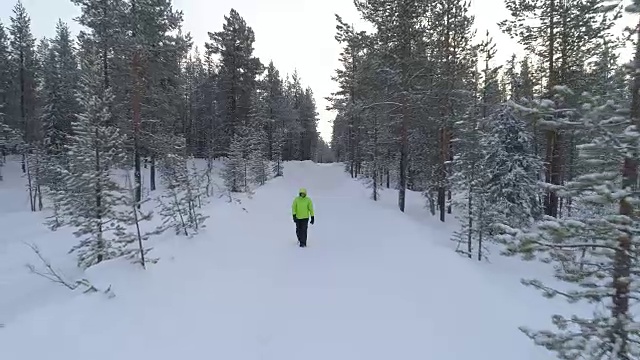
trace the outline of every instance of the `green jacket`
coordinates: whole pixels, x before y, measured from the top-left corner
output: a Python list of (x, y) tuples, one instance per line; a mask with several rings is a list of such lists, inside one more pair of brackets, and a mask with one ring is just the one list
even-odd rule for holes
[(292, 206), (292, 214), (298, 219), (307, 219), (314, 216), (313, 204), (311, 199), (307, 196), (303, 197), (299, 196), (294, 199)]

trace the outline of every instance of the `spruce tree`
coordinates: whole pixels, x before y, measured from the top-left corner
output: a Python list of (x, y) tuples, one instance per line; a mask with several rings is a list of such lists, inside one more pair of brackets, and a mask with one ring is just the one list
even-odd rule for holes
[(531, 225), (534, 219), (538, 219), (542, 212), (538, 202), (539, 194), (538, 175), (542, 167), (540, 159), (533, 153), (531, 137), (526, 128), (524, 121), (519, 118), (511, 106), (505, 104), (496, 109), (489, 119), (486, 135), (482, 139), (482, 148), (486, 150), (484, 171), (488, 174), (485, 187), (487, 200), (490, 204), (492, 221), (499, 224), (505, 224), (512, 227), (525, 228)]

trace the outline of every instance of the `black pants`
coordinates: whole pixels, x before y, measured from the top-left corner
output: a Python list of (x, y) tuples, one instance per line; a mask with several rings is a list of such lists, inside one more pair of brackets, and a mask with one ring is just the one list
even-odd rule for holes
[(308, 225), (309, 219), (307, 218), (305, 219), (296, 219), (296, 232), (297, 238), (300, 244), (300, 246), (306, 246), (307, 236)]

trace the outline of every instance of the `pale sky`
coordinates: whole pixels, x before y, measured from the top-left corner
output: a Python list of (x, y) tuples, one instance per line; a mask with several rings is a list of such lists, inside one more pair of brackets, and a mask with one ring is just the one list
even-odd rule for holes
[[(297, 69), (304, 86), (310, 86), (315, 94), (320, 120), (319, 129), (324, 139), (329, 141), (331, 134), (331, 122), (335, 115), (325, 109), (328, 104), (324, 99), (337, 89), (331, 77), (340, 65), (338, 61), (340, 47), (334, 38), (336, 24), (333, 14), (338, 13), (346, 21), (354, 24), (357, 29), (369, 29), (360, 19), (351, 0), (173, 0), (174, 8), (182, 10), (184, 14), (184, 32), (190, 32), (196, 45), (202, 50), (204, 42), (209, 41), (207, 33), (221, 30), (224, 18), (233, 6), (254, 30), (256, 36), (255, 53), (266, 65), (272, 59), (283, 76)], [(33, 33), (38, 38), (54, 34), (56, 22), (59, 18), (68, 23), (75, 33), (81, 28), (71, 20), (79, 14), (79, 10), (68, 0), (21, 0), (31, 16)], [(476, 26), (479, 36), (483, 36), (487, 28), (498, 45), (498, 62), (502, 62), (510, 57), (518, 48), (517, 44), (499, 31), (495, 23), (509, 16), (501, 0), (472, 0), (472, 14), (476, 16)], [(4, 25), (8, 25), (15, 1), (11, 0), (0, 0), (0, 19)]]

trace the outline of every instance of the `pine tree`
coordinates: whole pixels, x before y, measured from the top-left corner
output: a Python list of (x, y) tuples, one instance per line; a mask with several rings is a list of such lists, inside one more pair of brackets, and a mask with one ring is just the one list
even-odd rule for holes
[(458, 197), (453, 201), (453, 205), (458, 209), (458, 219), (461, 225), (460, 229), (454, 232), (452, 240), (458, 243), (456, 251), (472, 258), (476, 252), (478, 261), (485, 259), (486, 249), (485, 242), (488, 236), (490, 224), (490, 216), (487, 212), (490, 204), (487, 198), (486, 187), (488, 183), (488, 175), (484, 166), (488, 163), (484, 161), (487, 148), (483, 147), (482, 138), (487, 134), (483, 131), (485, 119), (477, 120), (473, 118), (455, 124), (457, 137), (454, 141), (457, 154), (454, 158), (452, 169), (454, 173), (452, 179), (453, 189), (458, 193)]
[[(12, 128), (6, 124), (5, 120), (5, 115), (0, 111), (0, 151), (4, 151), (5, 148), (14, 145), (20, 144), (22, 140), (22, 137), (18, 131)], [(3, 178), (1, 172), (3, 166), (5, 161), (4, 152), (0, 162), (0, 182)]]
[(164, 183), (165, 191), (159, 199), (160, 207), (159, 213), (163, 220), (163, 228), (173, 227), (178, 235), (192, 236), (205, 226), (204, 223), (208, 217), (201, 213), (201, 199), (204, 194), (201, 184), (201, 175), (193, 171), (189, 171), (185, 142), (183, 138), (177, 137), (172, 140), (175, 151), (165, 154), (161, 164), (161, 179)]
[[(522, 331), (538, 344), (556, 353), (561, 359), (635, 359), (640, 357), (640, 328), (633, 316), (633, 306), (637, 305), (639, 269), (635, 260), (639, 225), (637, 215), (638, 194), (635, 190), (637, 184), (640, 105), (640, 42), (636, 42), (635, 57), (629, 68), (633, 81), (630, 106), (610, 100), (608, 95), (586, 95), (585, 103), (581, 108), (581, 123), (570, 124), (583, 132), (595, 134), (593, 138), (579, 146), (581, 158), (589, 165), (589, 172), (577, 176), (558, 189), (559, 193), (581, 205), (581, 210), (561, 219), (548, 216), (537, 224), (534, 233), (509, 228), (509, 254), (520, 254), (526, 259), (540, 257), (542, 261), (560, 263), (564, 266), (555, 267), (556, 277), (569, 285), (569, 289), (556, 289), (536, 279), (526, 280), (525, 284), (540, 289), (545, 297), (562, 296), (572, 303), (585, 302), (593, 307), (592, 317), (573, 315), (569, 318), (559, 315), (552, 317), (556, 330), (535, 331), (523, 326)], [(635, 1), (625, 9), (636, 14), (640, 13), (640, 3)], [(581, 253), (579, 262), (575, 253)], [(640, 36), (636, 27), (635, 36)]]
[[(1, 171), (5, 161), (4, 156), (5, 151), (10, 147), (20, 142), (20, 133), (10, 126), (10, 118), (15, 112), (15, 94), (13, 90), (12, 71), (11, 66), (2, 66), (0, 69), (0, 152), (2, 152), (2, 159), (0, 159), (0, 182), (3, 179)], [(10, 50), (7, 35), (4, 26), (0, 21), (0, 64), (5, 64), (10, 65)]]
[(60, 222), (64, 225), (76, 228), (75, 235), (81, 239), (79, 244), (73, 247), (72, 251), (77, 252), (79, 266), (88, 267), (123, 254), (116, 244), (119, 235), (125, 232), (120, 206), (124, 204), (125, 191), (111, 176), (111, 170), (124, 164), (125, 158), (123, 137), (117, 129), (107, 125), (110, 118), (109, 110), (112, 105), (113, 97), (108, 89), (104, 89), (100, 66), (94, 61), (83, 64), (80, 97), (80, 101), (83, 111), (73, 124), (73, 134), (69, 139), (67, 151), (69, 161), (68, 168), (63, 170), (64, 190), (57, 193), (60, 210)]
[(0, 113), (4, 114), (6, 125), (10, 124), (7, 119), (15, 113), (15, 103), (11, 68), (10, 56), (11, 55), (8, 41), (8, 37), (5, 30), (4, 26), (0, 21), (0, 63), (7, 65), (0, 67)]
[[(517, 38), (527, 51), (537, 57), (543, 65), (539, 71), (546, 82), (543, 97), (550, 100), (555, 98), (559, 84), (568, 87), (579, 93), (583, 90), (580, 85), (583, 76), (582, 71), (585, 61), (598, 53), (599, 41), (612, 27), (619, 14), (609, 0), (528, 0), (524, 1), (514, 0), (506, 0), (505, 5), (511, 14), (511, 18), (500, 23), (503, 30), (512, 37)], [(558, 112), (544, 122), (540, 122), (544, 132), (545, 144), (546, 181), (549, 185), (545, 201), (545, 214), (557, 217), (560, 201), (553, 188), (561, 183), (563, 177), (561, 164), (564, 157), (563, 146), (565, 142), (560, 119), (571, 116), (563, 112)], [(578, 105), (570, 103), (559, 104), (560, 109)], [(538, 20), (533, 23), (531, 19)]]
[(76, 57), (68, 26), (60, 20), (57, 25), (57, 33), (55, 39), (51, 41), (42, 64), (42, 94), (43, 110), (41, 116), (41, 121), (43, 125), (44, 144), (49, 155), (60, 154), (67, 136), (71, 134), (71, 125), (79, 108), (76, 96), (79, 77)]
[(35, 88), (36, 90), (36, 82), (35, 75), (36, 71), (35, 40), (31, 33), (31, 28), (30, 19), (22, 3), (18, 2), (13, 10), (14, 15), (11, 19), (11, 23), (9, 31), (11, 38), (10, 42), (12, 57), (12, 66), (15, 71), (13, 81), (15, 94), (19, 100), (18, 114), (19, 118), (11, 122), (22, 129), (25, 142), (29, 143), (36, 140), (36, 135), (37, 127), (34, 121), (36, 101)]
[(272, 171), (275, 177), (283, 176), (283, 156), (285, 136), (288, 125), (288, 110), (283, 87), (283, 83), (279, 73), (274, 64), (270, 62), (265, 75), (264, 85), (266, 93), (265, 98), (267, 110), (265, 128), (268, 146), (267, 154), (269, 160), (273, 162)]
[(52, 42), (52, 50), (56, 53), (57, 69), (57, 75), (59, 76), (60, 90), (60, 97), (58, 101), (60, 126), (59, 130), (66, 134), (71, 134), (71, 124), (75, 117), (74, 116), (78, 111), (79, 107), (76, 96), (79, 79), (79, 71), (73, 42), (68, 25), (59, 20), (56, 29), (56, 36)]
[[(101, 66), (101, 71), (104, 88), (110, 88), (117, 82), (116, 78), (122, 75), (122, 70), (126, 59), (122, 59), (122, 47), (125, 37), (125, 32), (130, 28), (125, 26), (126, 12), (125, 0), (102, 0), (98, 1), (88, 0), (71, 0), (75, 5), (80, 7), (81, 13), (77, 20), (79, 24), (84, 26), (91, 30), (89, 35), (81, 32), (80, 37), (85, 39), (87, 45), (90, 44), (98, 54)], [(115, 90), (112, 89), (114, 98), (119, 97)]]
[(42, 146), (35, 144), (30, 147), (28, 153), (26, 154), (25, 161), (27, 184), (27, 189), (29, 194), (31, 211), (39, 211), (43, 210), (42, 189), (46, 184), (47, 164), (46, 154)]
[(211, 42), (205, 44), (209, 55), (220, 55), (220, 67), (218, 75), (218, 88), (220, 99), (220, 109), (221, 132), (218, 139), (222, 149), (229, 149), (239, 127), (246, 123), (251, 105), (251, 98), (257, 86), (257, 77), (262, 71), (262, 64), (253, 54), (253, 44), (255, 40), (254, 32), (236, 10), (232, 9), (227, 17), (226, 15), (222, 31), (209, 34)]
[[(634, 193), (624, 181), (624, 175), (615, 170), (628, 154), (635, 154), (635, 149), (640, 139), (636, 131), (628, 128), (630, 119), (616, 115), (621, 109), (593, 98), (584, 119), (584, 126), (596, 129), (601, 134), (591, 142), (581, 146), (581, 154), (595, 171), (577, 177), (559, 189), (562, 195), (572, 198), (586, 210), (590, 208), (600, 210), (572, 215), (561, 219), (547, 218), (537, 224), (537, 231), (530, 233), (511, 230), (510, 234), (518, 234), (511, 240), (510, 253), (522, 253), (526, 260), (538, 257), (545, 262), (559, 262), (564, 265), (556, 267), (556, 277), (572, 285), (570, 290), (557, 290), (535, 279), (525, 280), (525, 284), (537, 288), (547, 297), (562, 296), (572, 303), (585, 302), (593, 305), (593, 317), (573, 316), (569, 318), (559, 315), (552, 317), (557, 331), (534, 331), (523, 326), (522, 331), (538, 344), (556, 352), (561, 359), (573, 359), (580, 356), (590, 359), (601, 359), (605, 358), (626, 359), (637, 358), (640, 354), (635, 344), (640, 339), (637, 324), (631, 317), (629, 310), (637, 294), (633, 284), (640, 273), (631, 258), (632, 254), (628, 251), (635, 243), (626, 240), (630, 234), (637, 234), (638, 223), (634, 217), (616, 213), (616, 205), (636, 202)], [(582, 259), (579, 263), (574, 254), (583, 252)], [(608, 144), (619, 144), (614, 147)]]
[[(344, 45), (341, 57), (342, 67), (334, 78), (340, 84), (340, 91), (334, 94), (332, 107), (338, 111), (334, 124), (332, 146), (339, 161), (343, 161), (353, 177), (360, 176), (372, 149), (368, 146), (377, 133), (370, 128), (373, 124), (362, 113), (366, 109), (383, 116), (375, 124), (384, 130), (380, 154), (375, 154), (380, 160), (380, 171), (376, 171), (376, 181), (398, 188), (398, 207), (404, 211), (406, 189), (424, 192), (431, 204), (438, 204), (442, 222), (451, 208), (446, 202), (451, 199), (450, 178), (453, 147), (451, 143), (453, 124), (465, 116), (475, 101), (472, 97), (475, 60), (475, 48), (472, 44), (473, 33), (472, 29), (473, 19), (469, 14), (469, 3), (465, 1), (438, 1), (427, 4), (419, 1), (356, 1), (356, 7), (364, 19), (374, 25), (376, 31), (372, 34), (358, 33), (338, 17), (338, 32), (336, 39)], [(365, 177), (372, 176), (373, 171), (368, 168)], [(437, 202), (433, 198), (437, 192)]]
[(490, 222), (490, 217), (487, 213), (489, 203), (487, 200), (486, 189), (488, 174), (484, 167), (487, 163), (485, 159), (487, 149), (483, 147), (483, 137), (487, 135), (486, 130), (488, 121), (489, 111), (497, 106), (495, 97), (490, 96), (495, 88), (495, 73), (489, 66), (494, 53), (488, 41), (481, 46), (484, 51), (484, 68), (482, 72), (477, 70), (475, 80), (476, 96), (478, 100), (464, 118), (454, 124), (453, 129), (456, 137), (453, 141), (455, 153), (452, 163), (452, 170), (453, 174), (451, 178), (452, 188), (458, 195), (452, 202), (452, 206), (458, 209), (457, 218), (461, 225), (459, 230), (453, 233), (452, 240), (458, 243), (455, 251), (471, 258), (476, 254), (479, 262), (486, 258), (487, 248), (485, 244), (489, 232)]
[(190, 45), (189, 39), (181, 34), (182, 14), (173, 10), (170, 0), (129, 0), (127, 12), (126, 23), (132, 34), (127, 40), (127, 56), (130, 60), (131, 68), (131, 76), (127, 84), (132, 94), (129, 102), (131, 107), (133, 124), (132, 128), (134, 173), (136, 192), (138, 199), (142, 196), (141, 161), (143, 155), (148, 154), (151, 162), (150, 186), (152, 191), (155, 190), (155, 160), (161, 150), (154, 147), (155, 136), (170, 131), (179, 112), (180, 72), (180, 62), (187, 52)]
[(437, 126), (438, 136), (436, 142), (439, 146), (439, 158), (437, 169), (438, 206), (440, 211), (440, 220), (444, 222), (446, 217), (445, 213), (452, 213), (450, 202), (452, 195), (449, 188), (451, 171), (449, 165), (454, 156), (451, 140), (455, 136), (452, 132), (453, 124), (462, 119), (475, 102), (471, 95), (475, 90), (476, 47), (472, 45), (472, 40), (476, 33), (472, 30), (474, 19), (470, 14), (470, 1), (438, 1), (429, 13), (429, 20), (433, 27), (430, 31), (433, 35), (429, 45), (438, 49), (432, 60), (434, 65), (438, 69), (432, 81), (438, 85), (439, 91), (434, 94), (437, 100), (436, 106), (438, 113), (434, 126)]
[[(49, 154), (58, 154), (62, 152), (66, 136), (70, 131), (65, 132), (63, 128), (63, 121), (59, 109), (61, 102), (61, 98), (62, 85), (60, 82), (61, 77), (57, 65), (57, 54), (53, 48), (49, 47), (46, 51), (42, 60), (42, 75), (41, 80), (42, 84), (41, 89), (42, 104), (41, 121), (43, 128), (43, 144)], [(71, 127), (71, 123), (69, 123), (69, 128)], [(77, 111), (72, 114), (77, 114)]]
[(284, 161), (301, 160), (301, 135), (303, 131), (300, 113), (300, 108), (303, 100), (304, 92), (300, 78), (296, 70), (285, 82), (285, 102), (287, 109), (285, 122), (286, 126), (283, 155)]
[(229, 149), (229, 153), (224, 166), (223, 176), (225, 187), (231, 192), (247, 192), (250, 190), (249, 185), (249, 180), (248, 176), (249, 170), (249, 164), (248, 164), (250, 152), (247, 136), (248, 136), (248, 132), (246, 128), (242, 126), (236, 133), (233, 138)]
[(184, 163), (184, 159), (177, 155), (173, 154), (166, 154), (161, 165), (161, 178), (165, 188), (165, 192), (158, 200), (160, 204), (159, 214), (163, 219), (163, 226), (167, 228), (173, 227), (177, 234), (183, 234), (186, 236), (190, 236), (188, 222), (189, 210), (189, 206), (182, 192), (182, 188), (181, 184), (188, 180), (186, 176), (186, 166)]
[(300, 155), (299, 160), (310, 160), (314, 158), (317, 145), (318, 134), (317, 129), (317, 112), (312, 90), (310, 88), (306, 88), (303, 95), (301, 93), (301, 100), (297, 109), (299, 115), (300, 127), (300, 143), (299, 147), (300, 151)]
[(250, 181), (260, 186), (265, 184), (270, 177), (271, 166), (269, 159), (269, 144), (268, 134), (265, 130), (265, 124), (269, 123), (267, 107), (264, 97), (259, 91), (254, 94), (254, 99), (249, 117), (248, 146), (248, 167)]
[(279, 177), (284, 176), (283, 152), (283, 148), (286, 128), (282, 127), (274, 133), (272, 140), (273, 145), (272, 148), (274, 154), (271, 156), (272, 162), (272, 167), (271, 171), (275, 177)]
[(188, 181), (184, 183), (185, 189), (185, 194), (188, 206), (188, 223), (192, 230), (196, 233), (205, 227), (205, 222), (208, 217), (201, 212), (202, 207), (205, 202), (203, 200), (206, 194), (203, 185), (203, 176), (197, 168), (195, 164), (195, 160), (192, 156), (187, 162), (191, 161), (192, 165), (191, 171), (187, 171), (188, 177)]
[(145, 231), (144, 227), (153, 219), (153, 211), (145, 211), (141, 208), (152, 199), (148, 197), (144, 198), (139, 203), (136, 199), (135, 187), (128, 171), (126, 177), (126, 193), (123, 198), (123, 204), (129, 211), (122, 211), (120, 220), (126, 227), (118, 227), (115, 233), (116, 237), (114, 243), (120, 250), (121, 254), (135, 263), (139, 263), (144, 269), (148, 263), (156, 263), (158, 259), (149, 257), (148, 253), (153, 249), (145, 247), (144, 242), (148, 241), (152, 236), (161, 234), (167, 229), (164, 227), (158, 227), (149, 231)]

